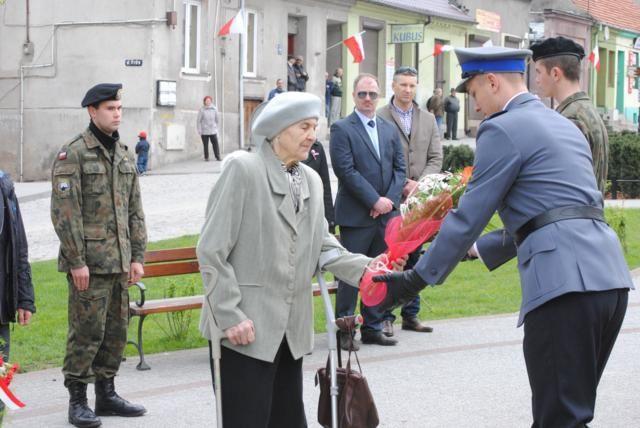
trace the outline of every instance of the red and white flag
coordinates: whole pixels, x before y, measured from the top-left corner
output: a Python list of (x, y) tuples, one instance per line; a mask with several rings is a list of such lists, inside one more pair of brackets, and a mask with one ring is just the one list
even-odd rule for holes
[(354, 63), (359, 63), (363, 61), (365, 57), (362, 35), (359, 33), (349, 37), (343, 41), (344, 45), (348, 48), (354, 59)]
[(594, 48), (590, 54), (589, 55), (588, 59), (593, 65), (597, 72), (600, 68), (599, 49), (597, 43)]
[(440, 55), (444, 52), (448, 52), (452, 50), (454, 48), (450, 45), (444, 45), (436, 43), (434, 47), (433, 57)]
[(226, 23), (224, 25), (219, 31), (218, 36), (226, 36), (230, 34), (241, 34), (245, 32), (245, 27), (244, 14), (242, 8), (233, 18)]
[(0, 369), (4, 374), (0, 377), (0, 399), (8, 408), (12, 410), (16, 410), (25, 407), (25, 404), (18, 399), (12, 392), (9, 388), (12, 379), (14, 374), (19, 368), (18, 364), (11, 365), (7, 364), (1, 364)]

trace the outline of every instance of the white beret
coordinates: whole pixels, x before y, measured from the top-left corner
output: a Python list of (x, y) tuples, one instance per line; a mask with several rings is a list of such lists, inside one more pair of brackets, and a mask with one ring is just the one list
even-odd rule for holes
[(252, 120), (252, 134), (266, 138), (271, 140), (285, 129), (294, 124), (300, 121), (311, 118), (319, 119), (322, 113), (322, 102), (320, 98), (312, 94), (303, 92), (286, 92), (276, 96), (263, 107)]

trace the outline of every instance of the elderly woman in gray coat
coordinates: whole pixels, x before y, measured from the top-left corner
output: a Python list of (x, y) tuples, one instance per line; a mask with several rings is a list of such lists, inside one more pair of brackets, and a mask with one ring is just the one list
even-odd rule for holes
[(302, 356), (311, 352), (313, 344), (313, 298), (311, 280), (318, 266), (356, 287), (370, 259), (362, 255), (348, 253), (329, 232), (323, 210), (323, 189), (320, 177), (303, 163), (316, 137), (316, 126), (322, 111), (322, 101), (309, 93), (290, 92), (282, 94), (270, 101), (255, 120), (252, 131), (263, 142), (256, 153), (237, 155), (228, 161), (208, 200), (205, 223), (196, 249), (206, 291), (200, 328), (205, 338), (215, 341), (223, 337), (221, 355), (222, 413), (225, 427), (305, 427), (306, 421), (302, 397)]

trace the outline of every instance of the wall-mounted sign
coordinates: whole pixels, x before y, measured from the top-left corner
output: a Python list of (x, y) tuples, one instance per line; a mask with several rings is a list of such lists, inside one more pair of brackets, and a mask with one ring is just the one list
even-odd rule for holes
[(478, 29), (485, 30), (493, 32), (501, 32), (501, 18), (500, 14), (480, 9), (476, 9), (476, 21), (478, 22), (477, 27)]
[(175, 106), (177, 97), (177, 85), (176, 81), (162, 80), (157, 80), (157, 106)]
[(143, 62), (143, 60), (141, 59), (125, 59), (125, 66), (138, 66), (136, 67), (142, 66)]
[(388, 43), (392, 44), (411, 43), (422, 43), (424, 40), (424, 24), (392, 24), (390, 27), (390, 37)]

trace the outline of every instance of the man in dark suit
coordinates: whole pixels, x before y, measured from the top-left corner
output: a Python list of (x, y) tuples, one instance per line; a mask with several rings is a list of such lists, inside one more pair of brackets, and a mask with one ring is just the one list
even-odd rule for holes
[[(331, 127), (330, 152), (333, 169), (339, 182), (335, 206), (335, 220), (339, 226), (342, 244), (350, 251), (376, 257), (387, 249), (384, 240), (385, 227), (389, 219), (397, 214), (406, 178), (403, 148), (394, 125), (375, 115), (379, 94), (379, 86), (375, 75), (361, 74), (355, 79), (353, 97), (356, 110), (349, 116), (334, 123)], [(360, 305), (364, 321), (362, 329), (362, 342), (390, 346), (398, 342), (382, 334), (383, 312)], [(336, 299), (336, 317), (354, 314), (358, 290), (340, 281)], [(341, 336), (341, 347), (348, 348), (349, 336)]]

